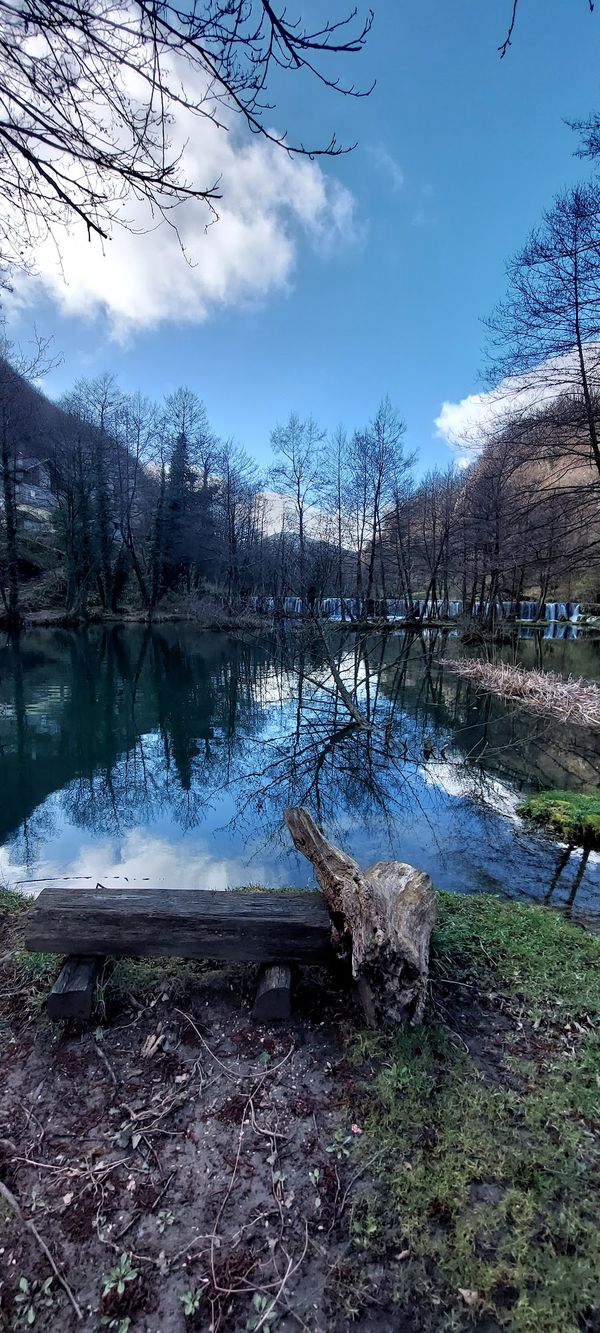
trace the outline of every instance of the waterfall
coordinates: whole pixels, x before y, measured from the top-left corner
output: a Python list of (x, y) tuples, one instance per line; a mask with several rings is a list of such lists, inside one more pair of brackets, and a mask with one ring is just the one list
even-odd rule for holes
[(534, 601), (521, 601), (519, 604), (519, 617), (522, 621), (529, 622), (535, 620), (538, 609), (538, 603)]
[(570, 622), (575, 623), (579, 620), (580, 614), (580, 603), (568, 603), (568, 618)]
[(406, 603), (405, 599), (398, 598), (396, 599), (389, 599), (387, 603), (388, 614), (388, 618), (394, 620), (402, 620), (406, 618), (407, 612)]
[(337, 597), (329, 597), (323, 599), (321, 603), (321, 613), (325, 618), (333, 620), (341, 620), (341, 599)]
[(285, 615), (298, 615), (302, 614), (303, 608), (302, 598), (290, 596), (284, 597), (284, 611)]
[(274, 612), (274, 599), (272, 596), (260, 595), (251, 595), (248, 600), (249, 609), (257, 613), (267, 614)]

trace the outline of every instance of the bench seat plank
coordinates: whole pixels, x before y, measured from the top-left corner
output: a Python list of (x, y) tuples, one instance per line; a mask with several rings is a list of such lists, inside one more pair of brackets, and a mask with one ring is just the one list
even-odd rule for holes
[(218, 892), (206, 890), (152, 888), (144, 885), (105, 890), (101, 885), (72, 888), (53, 884), (44, 888), (28, 912), (25, 933), (26, 948), (33, 951), (67, 954), (110, 956), (170, 956), (216, 960), (271, 962), (325, 962), (331, 952), (331, 931), (330, 920), (323, 896), (317, 892)]

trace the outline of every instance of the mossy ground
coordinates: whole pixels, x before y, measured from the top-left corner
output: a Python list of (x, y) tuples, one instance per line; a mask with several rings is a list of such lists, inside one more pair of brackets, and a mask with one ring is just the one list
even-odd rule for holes
[[(351, 1182), (336, 1195), (339, 1216), (331, 1235), (315, 1229), (314, 1252), (326, 1275), (324, 1297), (312, 1333), (354, 1327), (374, 1333), (449, 1333), (458, 1330), (570, 1333), (600, 1329), (600, 942), (543, 907), (504, 903), (494, 898), (439, 894), (439, 922), (433, 939), (431, 1000), (423, 1026), (388, 1034), (367, 1032), (338, 996), (333, 1029), (342, 1035), (344, 1054), (330, 1052), (331, 1095), (339, 1117), (342, 1156), (350, 1121), (363, 1129), (337, 1167)], [(115, 1046), (109, 1046), (115, 1015), (132, 995), (145, 1009), (138, 1023), (151, 1022), (163, 989), (173, 996), (225, 985), (225, 974), (195, 963), (121, 960), (99, 992), (99, 1020), (106, 1023), (105, 1048), (116, 1062), (124, 1030), (116, 1026)], [(21, 953), (18, 941), (22, 899), (2, 893), (0, 901), (5, 927), (0, 956), (6, 947), (0, 985), (0, 1018), (14, 1005), (30, 1035), (41, 1030), (43, 1001), (57, 960)], [(315, 1040), (299, 995), (298, 1022), (308, 1022), (304, 1041)], [(300, 1193), (303, 1177), (290, 1169), (290, 1184)], [(53, 1063), (61, 1054), (54, 1041), (49, 1058)], [(322, 1068), (326, 1051), (319, 1049), (317, 1064)], [(317, 1126), (325, 1112), (314, 1105)]]
[(600, 943), (544, 908), (501, 903), (491, 897), (467, 898), (440, 894), (440, 921), (433, 940), (432, 979), (434, 1005), (421, 1028), (392, 1035), (359, 1034), (350, 1043), (365, 1089), (360, 1112), (368, 1148), (380, 1151), (374, 1183), (354, 1210), (357, 1247), (385, 1261), (398, 1309), (408, 1320), (417, 1305), (422, 1331), (466, 1328), (511, 1329), (518, 1333), (565, 1333), (600, 1328), (600, 956)]
[(569, 844), (600, 848), (600, 794), (589, 794), (557, 790), (550, 790), (541, 792), (529, 798), (518, 807), (518, 813), (546, 825), (557, 833), (561, 839)]

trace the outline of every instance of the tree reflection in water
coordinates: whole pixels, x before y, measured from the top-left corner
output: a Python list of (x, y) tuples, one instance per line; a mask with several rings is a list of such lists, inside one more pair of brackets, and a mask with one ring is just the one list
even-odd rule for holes
[[(447, 634), (362, 636), (334, 629), (266, 635), (262, 641), (229, 638), (180, 626), (115, 628), (30, 633), (0, 646), (0, 736), (3, 788), (0, 810), (0, 844), (30, 869), (67, 826), (71, 846), (86, 833), (122, 842), (128, 830), (157, 830), (172, 843), (203, 827), (223, 856), (241, 835), (268, 848), (265, 864), (282, 883), (282, 813), (287, 804), (306, 804), (327, 830), (363, 861), (402, 855), (429, 870), (440, 885), (535, 895), (573, 910), (585, 889), (585, 912), (591, 911), (600, 880), (598, 858), (572, 853), (521, 827), (513, 812), (521, 790), (537, 786), (596, 787), (598, 780), (598, 744), (593, 736), (528, 714), (490, 695), (478, 695), (472, 683), (444, 671), (438, 662), (458, 647)], [(579, 652), (579, 644), (550, 645), (548, 651)], [(524, 652), (544, 652), (538, 645), (525, 645)]]

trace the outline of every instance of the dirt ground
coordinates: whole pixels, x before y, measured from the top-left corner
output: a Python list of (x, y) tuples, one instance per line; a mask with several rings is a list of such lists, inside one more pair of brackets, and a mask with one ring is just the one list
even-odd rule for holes
[(344, 1333), (600, 1333), (600, 943), (588, 933), (537, 906), (439, 893), (426, 1021), (418, 1027), (368, 1031), (344, 976), (304, 968), (297, 981), (292, 1022), (258, 1027), (251, 1017), (257, 970), (171, 961), (120, 960), (99, 985), (93, 1021), (84, 1029), (50, 1024), (43, 1009), (58, 960), (22, 950), (23, 899), (0, 891), (0, 1330), (180, 1333), (185, 1329), (234, 1333)]
[[(37, 1238), (0, 1203), (6, 1222), (0, 1248), (2, 1276), (0, 1328), (36, 1327), (64, 1333), (76, 1329), (110, 1329), (118, 1333), (177, 1333), (181, 1330), (339, 1330), (348, 1327), (348, 1313), (338, 1313), (336, 1293), (348, 1245), (348, 1209), (358, 1177), (364, 1184), (366, 1155), (357, 1173), (358, 1129), (348, 1114), (355, 1071), (347, 1067), (340, 1038), (340, 1021), (348, 1017), (348, 991), (330, 992), (325, 1007), (320, 975), (305, 973), (296, 993), (293, 1022), (263, 1028), (252, 1022), (253, 969), (197, 971), (193, 979), (175, 974), (153, 986), (139, 964), (148, 991), (140, 1000), (134, 964), (127, 964), (131, 992), (122, 978), (106, 985), (100, 1018), (85, 1030), (23, 1018), (18, 995), (0, 1054), (0, 1133), (5, 1183), (39, 1233)], [(398, 1328), (383, 1312), (352, 1327), (384, 1330)], [(52, 1273), (39, 1238), (47, 1245), (59, 1272), (46, 1290), (42, 1284)], [(364, 1274), (374, 1291), (381, 1285), (381, 1271)]]

